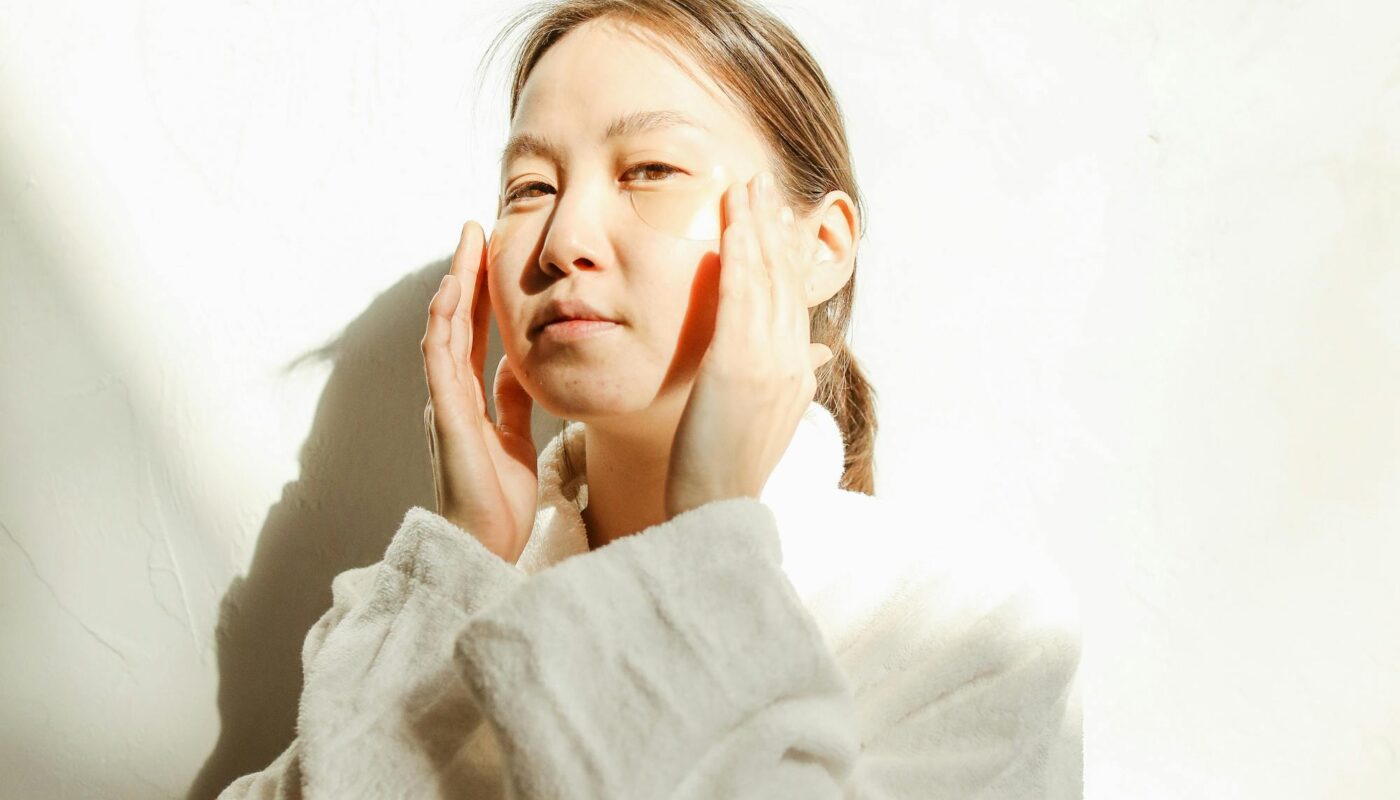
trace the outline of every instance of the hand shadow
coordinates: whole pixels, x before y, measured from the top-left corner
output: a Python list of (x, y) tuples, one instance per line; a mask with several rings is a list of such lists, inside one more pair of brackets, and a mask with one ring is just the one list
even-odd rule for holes
[[(300, 451), (300, 477), (284, 486), (281, 499), (268, 510), (248, 573), (232, 582), (222, 600), (216, 633), (221, 734), (186, 796), (187, 800), (212, 799), (237, 777), (267, 767), (293, 741), (302, 682), (301, 646), (308, 630), (331, 605), (330, 581), (341, 571), (379, 561), (410, 506), (436, 507), (422, 416), (428, 397), (420, 345), (427, 319), (427, 306), (450, 262), (443, 259), (410, 274), (381, 294), (331, 343), (298, 357), (284, 368), (284, 374), (307, 362), (330, 360), (334, 366), (319, 401), (311, 430)], [(498, 331), (492, 319), (484, 377), (489, 407), (494, 369), (502, 352)], [(536, 444), (548, 443), (548, 416), (536, 408)]]

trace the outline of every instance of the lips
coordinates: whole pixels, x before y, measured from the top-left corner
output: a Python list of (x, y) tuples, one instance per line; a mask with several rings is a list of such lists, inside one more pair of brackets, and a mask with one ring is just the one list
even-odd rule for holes
[(545, 305), (535, 317), (531, 333), (538, 333), (547, 325), (563, 320), (598, 320), (614, 322), (621, 321), (614, 315), (599, 309), (580, 299), (556, 299)]

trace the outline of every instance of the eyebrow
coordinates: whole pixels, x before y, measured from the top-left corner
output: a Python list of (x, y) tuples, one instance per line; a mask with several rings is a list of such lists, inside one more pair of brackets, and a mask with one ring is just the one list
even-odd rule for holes
[[(708, 130), (704, 125), (679, 111), (667, 110), (652, 110), (633, 112), (619, 116), (606, 129), (604, 139), (633, 135), (654, 130), (679, 126), (686, 126)], [(511, 137), (500, 156), (501, 168), (515, 159), (526, 156), (539, 156), (558, 162), (562, 161), (562, 147), (547, 137), (529, 133), (522, 133)]]

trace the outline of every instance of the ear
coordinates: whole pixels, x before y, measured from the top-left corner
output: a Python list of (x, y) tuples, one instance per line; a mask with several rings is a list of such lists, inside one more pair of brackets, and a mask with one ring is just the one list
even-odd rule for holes
[(860, 225), (854, 202), (844, 191), (831, 191), (826, 194), (817, 208), (799, 220), (799, 231), (803, 241), (804, 252), (808, 254), (804, 271), (807, 307), (813, 308), (838, 293), (851, 278), (859, 237)]

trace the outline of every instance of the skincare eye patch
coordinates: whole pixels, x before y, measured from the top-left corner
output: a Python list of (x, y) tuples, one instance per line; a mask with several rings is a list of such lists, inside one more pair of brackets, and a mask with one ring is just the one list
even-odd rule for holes
[(718, 164), (692, 175), (677, 174), (629, 192), (634, 210), (639, 218), (651, 228), (685, 240), (700, 241), (719, 241), (721, 232), (721, 211), (724, 193), (729, 183), (728, 173), (722, 165)]
[[(702, 242), (720, 240), (723, 196), (730, 182), (729, 173), (721, 163), (694, 171), (690, 174), (676, 172), (658, 180), (636, 182), (625, 193), (628, 197), (616, 199), (618, 211), (631, 207), (622, 223), (636, 226), (640, 235), (661, 233), (675, 239)], [(488, 245), (488, 261), (493, 262), (504, 245), (522, 235), (540, 236), (550, 212), (547, 204), (523, 199), (517, 207), (506, 205), (493, 225)]]

